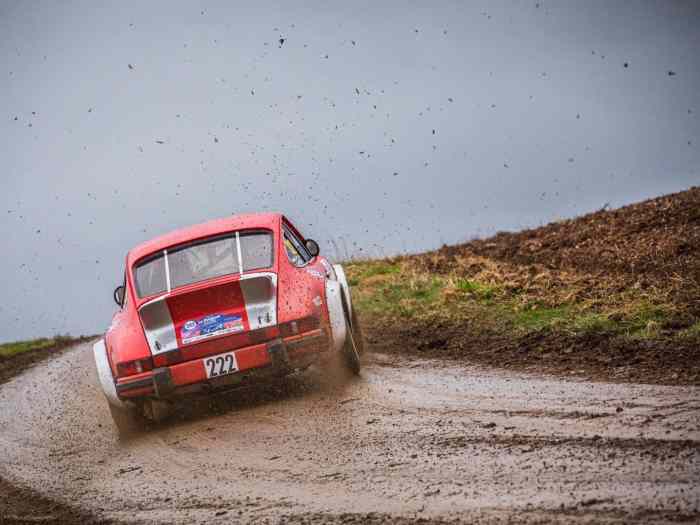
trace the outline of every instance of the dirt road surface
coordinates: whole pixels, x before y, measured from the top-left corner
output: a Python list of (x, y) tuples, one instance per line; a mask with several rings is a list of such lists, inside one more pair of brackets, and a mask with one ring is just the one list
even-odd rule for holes
[(240, 521), (311, 523), (449, 521), (518, 522), (700, 521), (700, 388), (579, 382), (506, 373), (431, 361), (398, 361), (396, 356), (369, 355), (361, 377), (337, 383), (325, 380), (322, 371), (312, 370), (283, 382), (181, 407), (178, 419), (125, 440), (118, 438), (95, 378), (90, 344), (83, 344), (42, 366), (38, 366), (0, 387), (0, 477), (107, 518), (128, 522), (225, 523)]

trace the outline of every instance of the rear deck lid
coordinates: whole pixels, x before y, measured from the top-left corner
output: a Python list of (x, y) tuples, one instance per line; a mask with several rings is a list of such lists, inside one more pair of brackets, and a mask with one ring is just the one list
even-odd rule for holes
[(240, 333), (276, 325), (276, 274), (269, 272), (252, 274), (243, 275), (240, 279), (186, 291), (176, 292), (163, 296), (145, 304), (140, 308), (139, 312), (151, 353), (155, 355), (190, 346), (215, 338), (230, 337)]

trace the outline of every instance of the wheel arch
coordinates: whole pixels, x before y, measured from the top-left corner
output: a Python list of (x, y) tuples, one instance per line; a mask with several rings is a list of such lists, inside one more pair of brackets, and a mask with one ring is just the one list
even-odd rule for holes
[(117, 395), (115, 382), (113, 376), (107, 353), (105, 339), (101, 339), (93, 345), (93, 351), (98, 379), (102, 390), (109, 403), (115, 407), (124, 408), (125, 406), (121, 399)]

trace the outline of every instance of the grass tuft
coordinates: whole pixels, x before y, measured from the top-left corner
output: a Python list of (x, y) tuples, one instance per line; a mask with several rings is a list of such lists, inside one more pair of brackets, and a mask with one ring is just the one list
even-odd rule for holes
[(74, 339), (67, 335), (58, 335), (51, 338), (42, 338), (24, 341), (18, 341), (0, 344), (0, 357), (10, 357), (21, 353), (48, 348), (55, 346), (61, 346), (70, 342)]
[(700, 342), (700, 321), (697, 321), (689, 327), (685, 329), (680, 331), (677, 335), (681, 338), (694, 339), (698, 339)]
[(516, 310), (513, 320), (516, 327), (528, 331), (535, 331), (561, 324), (568, 320), (571, 314), (569, 306), (551, 307), (543, 307), (535, 304), (526, 309)]
[(497, 289), (495, 286), (468, 279), (459, 278), (455, 280), (455, 285), (456, 289), (469, 295), (477, 299), (486, 300), (492, 299), (496, 295)]
[(348, 264), (345, 268), (348, 274), (348, 282), (350, 286), (356, 286), (363, 282), (376, 276), (382, 276), (386, 275), (397, 274), (401, 272), (399, 264), (383, 260), (371, 261), (355, 262)]

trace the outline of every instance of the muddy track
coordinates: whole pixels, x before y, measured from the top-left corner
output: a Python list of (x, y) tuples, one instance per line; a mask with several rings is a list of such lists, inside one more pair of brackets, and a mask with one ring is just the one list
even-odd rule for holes
[(178, 419), (125, 440), (117, 438), (104, 400), (97, 387), (89, 343), (83, 345), (0, 386), (0, 477), (103, 518), (128, 522), (171, 523), (254, 521), (307, 523), (326, 522), (472, 522), (607, 522), (700, 520), (700, 388), (566, 381), (458, 366), (437, 361), (401, 361), (397, 356), (370, 356), (360, 379), (329, 382), (316, 370), (270, 385), (180, 407)]

